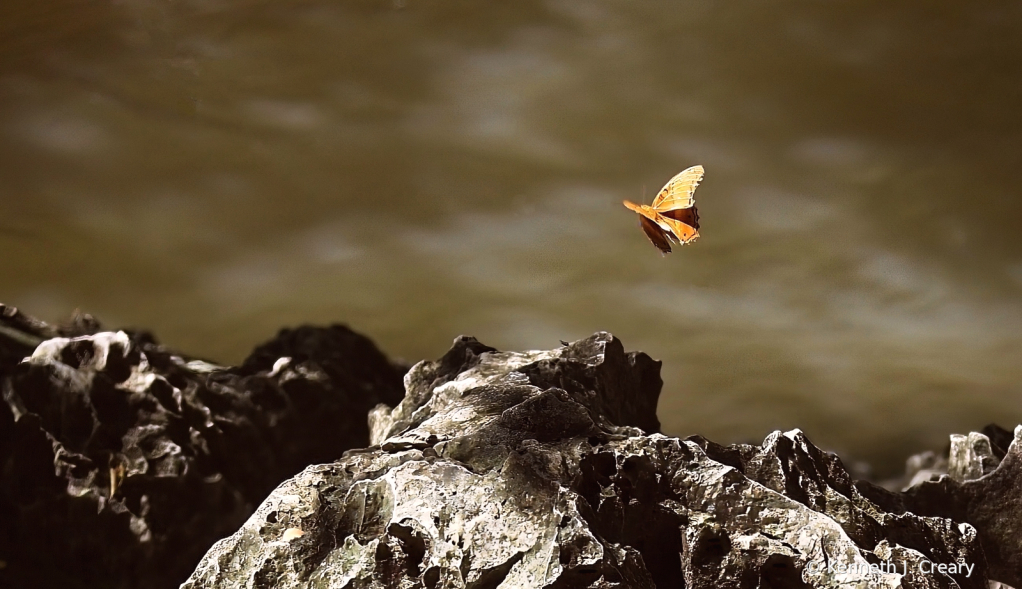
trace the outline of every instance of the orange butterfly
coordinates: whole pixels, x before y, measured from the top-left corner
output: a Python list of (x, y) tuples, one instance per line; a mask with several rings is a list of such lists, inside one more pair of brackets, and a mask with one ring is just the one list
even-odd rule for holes
[(694, 192), (705, 172), (701, 165), (696, 165), (685, 170), (673, 177), (663, 188), (650, 205), (639, 205), (626, 200), (622, 202), (624, 206), (640, 215), (640, 225), (649, 240), (664, 254), (671, 252), (671, 241), (684, 245), (694, 242), (699, 236), (698, 214), (694, 200)]

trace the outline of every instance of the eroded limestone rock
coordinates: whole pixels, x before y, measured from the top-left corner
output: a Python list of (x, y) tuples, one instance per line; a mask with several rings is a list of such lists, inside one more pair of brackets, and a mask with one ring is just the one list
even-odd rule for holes
[(255, 351), (241, 367), (229, 369), (167, 351), (145, 334), (101, 331), (95, 320), (77, 320), (68, 327), (51, 327), (0, 305), (0, 496), (0, 587), (125, 587), (169, 588), (179, 586), (214, 541), (236, 530), (274, 487), (309, 464), (333, 460), (345, 450), (368, 444), (367, 410), (379, 402), (397, 403), (402, 395), (401, 368), (392, 366), (369, 340), (342, 327), (288, 329)]
[[(655, 402), (660, 389), (659, 364), (640, 353), (626, 354), (620, 342), (607, 333), (601, 333), (553, 351), (501, 353), (470, 338), (459, 338), (443, 359), (417, 364), (405, 377), (406, 397), (396, 408), (376, 407), (370, 417), (373, 445), (328, 464), (312, 466), (276, 489), (242, 528), (210, 549), (184, 588), (271, 587), (489, 587), (954, 587), (984, 589), (989, 573), (1012, 562), (996, 552), (989, 568), (983, 534), (998, 538), (1000, 528), (977, 516), (974, 521), (991, 527), (982, 533), (962, 518), (916, 515), (894, 503), (906, 497), (870, 485), (858, 486), (835, 456), (817, 449), (799, 430), (769, 435), (762, 445), (721, 446), (698, 437), (681, 440), (656, 433)], [(1000, 477), (1013, 481), (1020, 444), (1016, 439), (999, 466), (971, 484)]]
[(976, 529), (984, 550), (990, 577), (1007, 586), (1022, 587), (1022, 426), (1016, 427), (1013, 433), (991, 424), (980, 431), (965, 435), (952, 435), (947, 456), (931, 453), (924, 457), (909, 458), (909, 467), (925, 461), (935, 466), (915, 474), (909, 487), (902, 493), (892, 493), (865, 482), (858, 482), (857, 487), (885, 510), (895, 513), (908, 513), (944, 518), (969, 524)]

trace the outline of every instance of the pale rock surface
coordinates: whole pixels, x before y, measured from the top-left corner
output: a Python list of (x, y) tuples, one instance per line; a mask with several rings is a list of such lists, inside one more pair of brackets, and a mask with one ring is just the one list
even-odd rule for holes
[[(213, 545), (183, 589), (298, 587), (347, 588), (678, 587), (933, 587), (987, 588), (989, 571), (999, 571), (1001, 582), (1016, 582), (1010, 572), (1020, 551), (1005, 531), (1018, 523), (998, 525), (977, 509), (962, 506), (960, 516), (916, 516), (904, 506), (916, 497), (853, 481), (838, 458), (815, 447), (800, 431), (774, 432), (760, 445), (721, 446), (698, 437), (679, 439), (659, 434), (654, 410), (660, 389), (659, 365), (643, 353), (628, 353), (610, 333), (601, 333), (550, 352), (501, 353), (470, 338), (459, 338), (443, 359), (417, 364), (405, 377), (406, 397), (393, 409), (379, 405), (369, 417), (373, 447), (349, 452), (334, 463), (312, 466), (276, 489), (237, 533)], [(983, 491), (1002, 492), (988, 481), (998, 478), (1018, 495), (1022, 427), (995, 468), (981, 440), (966, 438), (966, 448), (953, 461), (955, 472), (988, 474), (957, 485), (947, 499), (953, 502), (965, 492), (984, 505)], [(953, 573), (924, 572), (942, 565)]]

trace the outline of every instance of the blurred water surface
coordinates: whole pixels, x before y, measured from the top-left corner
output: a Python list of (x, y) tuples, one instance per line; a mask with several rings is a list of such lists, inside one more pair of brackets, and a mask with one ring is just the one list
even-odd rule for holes
[[(865, 2), (551, 1), (123, 0), (108, 2), (7, 0), (0, 9), (0, 298), (53, 321), (80, 307), (112, 326), (145, 326), (174, 348), (232, 363), (283, 325), (343, 321), (372, 337), (390, 354), (410, 360), (439, 357), (459, 333), (503, 349), (549, 348), (603, 329), (664, 362), (660, 416), (667, 434), (701, 433), (721, 442), (760, 438), (774, 428), (802, 427), (819, 444), (891, 473), (909, 453), (992, 421), (1022, 423), (1022, 8), (1018, 2), (920, 3)], [(648, 200), (672, 174), (698, 162), (708, 170), (697, 197), (703, 224), (701, 240), (664, 258), (648, 243), (621, 199)]]

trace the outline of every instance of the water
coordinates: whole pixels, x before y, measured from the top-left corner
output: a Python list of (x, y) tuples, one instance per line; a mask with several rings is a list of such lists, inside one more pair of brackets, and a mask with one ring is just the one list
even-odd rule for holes
[[(944, 445), (948, 433), (1022, 421), (1022, 4), (981, 2), (952, 6), (822, 2), (727, 3), (602, 0), (593, 2), (321, 1), (124, 0), (114, 3), (7, 1), (0, 15), (0, 300), (52, 321), (80, 307), (112, 326), (145, 326), (170, 346), (223, 362), (235, 362), (283, 325), (342, 321), (370, 336), (389, 354), (411, 360), (439, 357), (457, 334), (470, 334), (499, 349), (547, 349), (604, 329), (664, 362), (660, 419), (669, 434), (702, 433), (719, 442), (760, 439), (771, 429), (801, 427), (818, 444), (892, 473), (911, 451)], [(661, 258), (620, 200), (648, 201), (671, 175), (698, 162), (708, 171), (696, 195), (703, 225), (699, 242)]]

